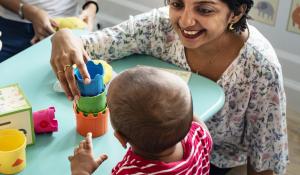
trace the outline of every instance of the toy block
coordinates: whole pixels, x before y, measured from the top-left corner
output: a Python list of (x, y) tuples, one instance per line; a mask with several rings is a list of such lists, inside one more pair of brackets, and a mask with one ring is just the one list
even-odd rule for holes
[(0, 88), (0, 130), (3, 129), (17, 129), (23, 132), (26, 136), (27, 141), (27, 145), (29, 144), (33, 144), (35, 140), (34, 125), (33, 126), (32, 112), (32, 108), (29, 102), (26, 98), (20, 87), (16, 84), (12, 84), (14, 85), (11, 85)]

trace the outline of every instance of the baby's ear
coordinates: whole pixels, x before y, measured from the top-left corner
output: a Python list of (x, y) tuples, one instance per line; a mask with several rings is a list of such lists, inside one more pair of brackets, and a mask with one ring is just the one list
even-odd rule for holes
[(114, 136), (116, 137), (123, 147), (124, 148), (126, 149), (127, 147), (127, 140), (122, 134), (117, 131), (114, 131)]

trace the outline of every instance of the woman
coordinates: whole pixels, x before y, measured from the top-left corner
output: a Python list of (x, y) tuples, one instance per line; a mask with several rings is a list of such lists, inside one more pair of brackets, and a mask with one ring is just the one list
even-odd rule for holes
[(52, 39), (52, 48), (51, 65), (69, 99), (78, 98), (79, 92), (76, 86), (71, 65), (76, 63), (87, 84), (90, 80), (84, 63), (88, 58), (88, 54), (94, 59), (104, 59), (113, 60), (136, 53), (148, 54), (174, 64), (182, 68), (202, 75), (218, 83), (224, 90), (226, 98), (224, 107), (206, 123), (212, 135), (214, 142), (213, 152), (211, 158), (211, 175), (224, 174), (233, 167), (247, 164), (247, 174), (284, 174), (288, 160), (285, 108), (286, 103), (282, 77), (281, 67), (273, 48), (260, 32), (246, 22), (247, 14), (253, 4), (252, 0), (231, 1), (227, 0), (167, 0), (168, 6), (130, 19), (114, 27), (105, 29), (101, 31), (77, 38), (68, 30), (58, 32)]
[[(77, 15), (77, 11), (78, 1), (70, 0), (54, 0), (50, 1), (46, 0), (0, 0), (0, 31), (2, 31), (3, 35), (2, 34), (3, 48), (0, 54), (0, 63), (10, 57), (54, 33), (55, 32), (54, 28), (58, 25), (51, 19), (55, 17), (60, 17), (73, 16)], [(94, 23), (94, 19), (98, 8), (96, 0), (86, 0), (81, 13), (80, 18), (87, 23), (89, 30), (92, 30)]]

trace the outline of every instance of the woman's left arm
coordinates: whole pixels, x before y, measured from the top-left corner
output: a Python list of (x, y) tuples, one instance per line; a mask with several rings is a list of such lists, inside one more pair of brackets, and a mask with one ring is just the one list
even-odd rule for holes
[(252, 175), (260, 174), (267, 175), (275, 173), (276, 174), (284, 174), (288, 160), (288, 145), (287, 136), (286, 113), (286, 99), (283, 84), (282, 74), (280, 64), (276, 65), (271, 63), (264, 64), (254, 73), (256, 77), (252, 82), (252, 90), (246, 113), (245, 141), (248, 146), (248, 174), (254, 174)]

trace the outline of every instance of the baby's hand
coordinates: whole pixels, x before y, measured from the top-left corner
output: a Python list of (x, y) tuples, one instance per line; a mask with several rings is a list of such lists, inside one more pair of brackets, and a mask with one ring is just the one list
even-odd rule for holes
[(92, 137), (92, 133), (88, 133), (85, 139), (86, 140), (81, 141), (78, 147), (74, 149), (74, 154), (73, 156), (69, 156), (69, 160), (71, 164), (71, 169), (72, 175), (79, 175), (92, 174), (102, 163), (104, 161), (107, 159), (107, 155), (102, 155), (100, 156), (96, 159), (93, 158), (93, 150)]

